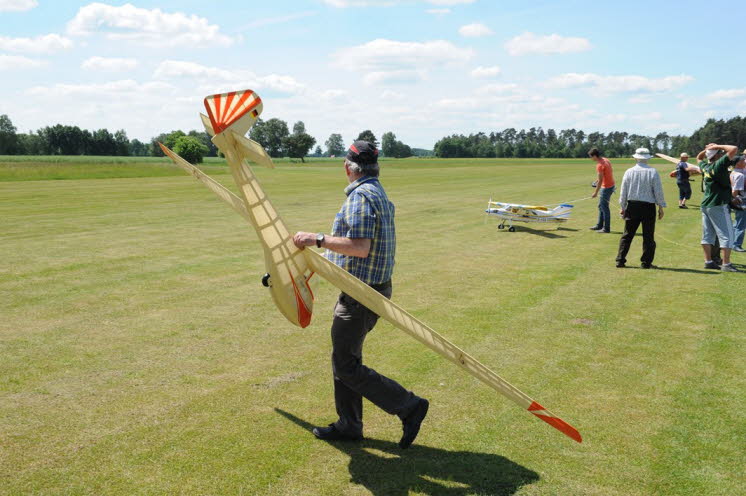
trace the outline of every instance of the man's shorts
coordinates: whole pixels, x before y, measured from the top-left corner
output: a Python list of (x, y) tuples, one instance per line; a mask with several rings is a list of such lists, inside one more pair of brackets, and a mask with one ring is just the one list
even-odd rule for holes
[(734, 232), (728, 205), (720, 205), (711, 207), (701, 207), (703, 231), (701, 244), (714, 244), (716, 237), (719, 239), (721, 248), (732, 249), (734, 245)]

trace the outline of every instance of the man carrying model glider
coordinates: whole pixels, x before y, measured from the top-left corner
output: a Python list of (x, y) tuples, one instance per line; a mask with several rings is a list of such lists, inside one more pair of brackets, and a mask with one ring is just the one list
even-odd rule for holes
[[(359, 140), (350, 145), (344, 164), (345, 171), (349, 185), (345, 188), (346, 200), (334, 220), (331, 237), (321, 233), (297, 232), (292, 240), (299, 248), (316, 245), (327, 249), (326, 255), (328, 259), (369, 285), (388, 299), (392, 293), (391, 278), (393, 270), (396, 244), (394, 222), (394, 208), (379, 181), (378, 149), (368, 142)], [(332, 341), (332, 365), (335, 401), (338, 420), (327, 427), (317, 427), (312, 430), (316, 437), (325, 440), (358, 440), (363, 438), (362, 401), (364, 397), (388, 413), (399, 416), (403, 425), (403, 435), (399, 444), (401, 448), (408, 448), (413, 442), (428, 411), (429, 403), (397, 383), (362, 364), (362, 348), (365, 337), (374, 327), (379, 316), (343, 292), (336, 303), (331, 331)]]

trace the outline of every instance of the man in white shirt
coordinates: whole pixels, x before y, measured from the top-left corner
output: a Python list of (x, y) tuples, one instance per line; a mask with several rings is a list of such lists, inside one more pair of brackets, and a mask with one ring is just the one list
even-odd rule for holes
[(648, 160), (653, 157), (647, 148), (638, 148), (633, 156), (637, 161), (636, 165), (626, 171), (623, 177), (620, 195), (621, 214), (625, 221), (625, 228), (619, 244), (619, 248), (616, 260), (616, 267), (621, 268), (626, 267), (626, 257), (638, 228), (642, 223), (643, 241), (643, 250), (641, 258), (641, 267), (645, 269), (655, 268), (652, 263), (655, 255), (656, 244), (654, 238), (656, 218), (656, 205), (658, 205), (657, 219), (662, 219), (664, 214), (663, 208), (666, 207), (660, 177), (657, 170), (647, 164)]
[(746, 149), (739, 159), (730, 175), (732, 191), (732, 195), (734, 199), (734, 207), (733, 207), (735, 219), (733, 224), (734, 230), (734, 246), (733, 250), (737, 252), (746, 252), (743, 246), (744, 234), (746, 230), (746, 200)]

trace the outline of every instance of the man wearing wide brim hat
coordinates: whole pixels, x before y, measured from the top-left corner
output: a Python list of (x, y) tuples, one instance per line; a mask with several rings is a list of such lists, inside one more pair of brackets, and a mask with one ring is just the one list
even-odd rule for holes
[[(701, 243), (705, 259), (705, 268), (727, 272), (740, 272), (730, 264), (730, 256), (735, 240), (735, 234), (731, 221), (729, 205), (732, 198), (731, 184), (728, 169), (739, 161), (740, 157), (736, 157), (737, 147), (732, 145), (722, 145), (710, 142), (698, 155), (703, 176), (704, 195), (701, 205), (703, 231)], [(713, 260), (713, 245), (718, 241), (722, 252), (722, 267)]]
[(637, 230), (642, 223), (643, 235), (643, 250), (641, 258), (641, 267), (645, 269), (655, 268), (652, 263), (655, 255), (656, 244), (654, 238), (656, 218), (656, 204), (658, 208), (657, 218), (662, 220), (664, 213), (663, 209), (666, 205), (661, 182), (658, 171), (647, 163), (652, 156), (647, 148), (638, 148), (632, 156), (637, 161), (636, 165), (626, 171), (623, 177), (620, 195), (621, 214), (625, 221), (624, 232), (620, 240), (616, 263), (617, 268), (622, 268), (626, 266), (626, 257)]

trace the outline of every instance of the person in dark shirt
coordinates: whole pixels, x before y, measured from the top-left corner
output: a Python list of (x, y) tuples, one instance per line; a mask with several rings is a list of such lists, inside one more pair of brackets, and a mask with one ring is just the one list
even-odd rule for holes
[(687, 210), (686, 201), (690, 199), (692, 192), (689, 177), (693, 174), (699, 174), (700, 172), (698, 167), (688, 163), (689, 158), (688, 154), (685, 152), (680, 154), (680, 161), (677, 165), (675, 170), (670, 173), (670, 177), (676, 177), (677, 185), (679, 189), (679, 208)]

